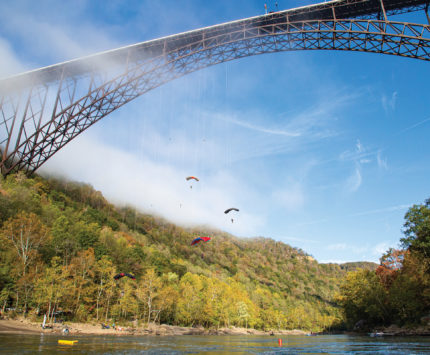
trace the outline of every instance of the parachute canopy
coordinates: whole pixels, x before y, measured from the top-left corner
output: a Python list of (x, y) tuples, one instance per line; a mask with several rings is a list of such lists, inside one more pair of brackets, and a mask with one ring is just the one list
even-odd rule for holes
[(199, 237), (195, 239), (191, 242), (191, 245), (194, 245), (202, 241), (206, 242), (212, 239), (209, 237)]
[(230, 208), (226, 210), (225, 209), (224, 213), (227, 214), (232, 211), (236, 211), (239, 212), (239, 209), (235, 208)]
[(117, 280), (125, 276), (126, 276), (134, 280), (135, 278), (136, 277), (128, 273), (121, 273), (116, 275), (115, 274), (114, 279)]
[(188, 181), (192, 179), (196, 181), (200, 181), (199, 180), (197, 177), (191, 176), (187, 176), (189, 177), (186, 177), (187, 182)]

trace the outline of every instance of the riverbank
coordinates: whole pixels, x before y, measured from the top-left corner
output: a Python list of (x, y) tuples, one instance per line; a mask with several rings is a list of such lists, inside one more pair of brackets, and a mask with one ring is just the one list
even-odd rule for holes
[(381, 336), (430, 336), (430, 325), (421, 326), (413, 327), (399, 327), (395, 325), (390, 325), (392, 326), (382, 328), (374, 329), (376, 330), (372, 333), (375, 334), (381, 333)]
[(293, 334), (300, 335), (305, 335), (309, 332), (298, 330), (291, 330), (275, 331), (271, 332), (252, 329), (231, 327), (230, 328), (208, 329), (201, 327), (183, 327), (177, 326), (152, 324), (142, 327), (127, 327), (117, 326), (115, 328), (104, 329), (101, 324), (93, 323), (79, 323), (67, 322), (63, 324), (56, 323), (52, 325), (52, 328), (47, 328), (43, 329), (40, 322), (33, 322), (23, 317), (18, 319), (4, 319), (0, 320), (0, 333), (21, 334), (35, 334), (46, 333), (63, 334), (63, 329), (67, 328), (70, 335), (141, 335), (173, 336), (184, 335), (289, 335)]

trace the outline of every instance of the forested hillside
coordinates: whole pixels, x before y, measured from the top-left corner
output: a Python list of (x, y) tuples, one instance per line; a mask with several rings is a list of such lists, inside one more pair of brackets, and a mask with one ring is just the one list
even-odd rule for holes
[[(318, 330), (327, 329), (341, 323), (341, 310), (333, 301), (342, 279), (349, 269), (358, 265), (319, 264), (303, 251), (267, 238), (238, 238), (219, 231), (202, 228), (187, 229), (172, 224), (160, 218), (141, 213), (130, 207), (115, 207), (89, 185), (41, 177), (28, 178), (19, 172), (0, 181), (0, 302), (3, 313), (8, 307), (32, 317), (45, 314), (51, 316), (57, 311), (65, 312), (72, 320), (106, 322), (113, 319), (117, 321), (159, 322), (178, 325), (214, 327), (231, 325), (264, 329), (297, 329)], [(191, 246), (190, 241), (199, 236), (211, 236), (211, 241)], [(129, 273), (135, 276), (136, 280), (126, 277), (114, 280), (116, 273)]]

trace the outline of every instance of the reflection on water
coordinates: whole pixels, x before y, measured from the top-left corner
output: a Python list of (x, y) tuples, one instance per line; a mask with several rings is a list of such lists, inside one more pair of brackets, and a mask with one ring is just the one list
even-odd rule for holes
[[(166, 337), (146, 336), (142, 337), (128, 336), (63, 336), (42, 334), (38, 335), (20, 335), (0, 334), (0, 354), (27, 354), (39, 352), (45, 354), (66, 354), (70, 353), (81, 354), (201, 354), (279, 354), (287, 353), (316, 354), (326, 353), (339, 354), (430, 354), (430, 337), (388, 337), (374, 338), (363, 336), (333, 335), (309, 336), (282, 336), (282, 347), (278, 346), (278, 337), (262, 336), (172, 336)], [(58, 345), (58, 339), (79, 340), (74, 346)]]

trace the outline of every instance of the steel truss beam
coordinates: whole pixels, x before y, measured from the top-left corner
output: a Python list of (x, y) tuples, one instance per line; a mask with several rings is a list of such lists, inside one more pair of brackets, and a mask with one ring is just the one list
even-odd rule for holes
[(34, 74), (32, 83), (19, 82), (15, 87), (10, 81), (7, 87), (0, 82), (0, 124), (1, 172), (5, 175), (17, 169), (32, 173), (70, 141), (105, 116), (139, 96), (165, 83), (195, 71), (224, 62), (259, 54), (298, 50), (344, 50), (387, 54), (430, 61), (430, 26), (426, 25), (365, 19), (348, 19), (306, 20), (290, 22), (289, 16), (283, 16), (283, 21), (262, 16), (257, 18), (258, 25), (244, 21), (228, 30), (216, 31), (212, 28), (202, 32), (190, 32), (187, 39), (170, 37), (155, 46), (146, 46), (145, 51), (140, 47), (131, 47), (118, 58), (110, 56), (107, 62), (89, 61), (80, 70), (63, 65), (60, 69), (54, 67), (57, 77), (40, 81)]

